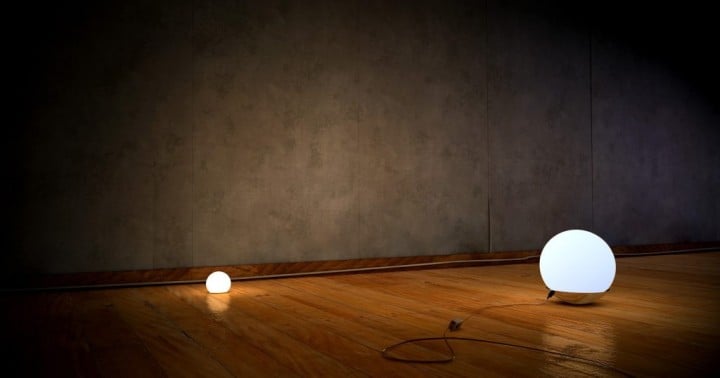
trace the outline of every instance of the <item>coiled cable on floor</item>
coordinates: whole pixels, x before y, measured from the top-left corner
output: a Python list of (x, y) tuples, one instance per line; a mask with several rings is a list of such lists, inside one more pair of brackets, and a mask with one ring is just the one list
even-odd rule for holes
[[(451, 340), (475, 342), (494, 345), (528, 350), (548, 354), (613, 371), (627, 377), (633, 377), (633, 375), (620, 369), (601, 361), (581, 357), (557, 351), (525, 345), (472, 337), (458, 337), (446, 335), (450, 331), (457, 331), (463, 323), (473, 316), (490, 309), (515, 307), (522, 306), (537, 306), (545, 304), (547, 301), (536, 303), (526, 303), (502, 305), (497, 305), (484, 307), (474, 312), (461, 320), (452, 320), (449, 325), (443, 332), (442, 336), (407, 339), (384, 348), (381, 352), (382, 357), (389, 360), (407, 363), (420, 363), (424, 364), (441, 363), (450, 363), (456, 359), (456, 353), (449, 341)], [(434, 341), (442, 341), (448, 353), (445, 357), (424, 359), (400, 357), (391, 353), (396, 349), (404, 345), (411, 345), (426, 342), (432, 342)]]

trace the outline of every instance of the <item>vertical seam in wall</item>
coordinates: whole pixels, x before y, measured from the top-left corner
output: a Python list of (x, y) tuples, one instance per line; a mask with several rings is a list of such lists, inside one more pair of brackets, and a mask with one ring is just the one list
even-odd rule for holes
[(485, 65), (485, 81), (486, 87), (485, 100), (486, 110), (485, 114), (486, 136), (486, 152), (487, 156), (486, 160), (487, 189), (487, 218), (488, 252), (492, 252), (493, 248), (492, 243), (491, 214), (491, 166), (490, 161), (491, 157), (490, 148), (490, 133), (489, 114), (490, 110), (489, 103), (489, 72), (490, 56), (489, 33), (489, 0), (485, 0), (485, 54), (486, 58)]
[(157, 223), (158, 221), (157, 217), (158, 197), (158, 176), (160, 168), (159, 159), (160, 154), (159, 149), (161, 144), (160, 142), (162, 130), (157, 130), (158, 125), (156, 122), (154, 138), (151, 139), (153, 145), (154, 153), (152, 165), (152, 212), (151, 216), (152, 222), (152, 250), (151, 248), (152, 258), (151, 265), (153, 269), (158, 269), (158, 227)]
[[(358, 101), (355, 123), (355, 139), (356, 149), (353, 161), (354, 161), (353, 168), (353, 189), (354, 195), (353, 206), (355, 213), (356, 230), (353, 241), (353, 256), (357, 257), (361, 256), (360, 242), (358, 236), (360, 233), (361, 222), (360, 209), (358, 206), (360, 199), (360, 194), (358, 189), (360, 186), (359, 182), (361, 161), (360, 160), (361, 153), (360, 132), (361, 102)], [(360, 71), (358, 67), (356, 67), (356, 78), (360, 77)]]
[(594, 162), (595, 158), (594, 151), (594, 141), (593, 118), (593, 72), (592, 49), (592, 33), (593, 29), (592, 16), (590, 14), (588, 22), (589, 26), (588, 37), (588, 58), (589, 80), (589, 110), (590, 142), (590, 150), (591, 190), (591, 226), (593, 231), (595, 231), (595, 198), (594, 194), (595, 190)]
[(190, 1), (191, 11), (191, 33), (190, 38), (191, 42), (190, 51), (191, 55), (190, 60), (190, 71), (191, 91), (190, 98), (191, 102), (190, 107), (190, 113), (191, 133), (190, 137), (191, 141), (191, 227), (190, 231), (191, 251), (191, 266), (195, 266), (195, 254), (196, 250), (195, 243), (195, 234), (196, 230), (195, 217), (195, 208), (196, 204), (195, 195), (196, 190), (195, 189), (195, 82), (194, 84), (195, 68), (194, 39), (195, 33), (195, 0)]

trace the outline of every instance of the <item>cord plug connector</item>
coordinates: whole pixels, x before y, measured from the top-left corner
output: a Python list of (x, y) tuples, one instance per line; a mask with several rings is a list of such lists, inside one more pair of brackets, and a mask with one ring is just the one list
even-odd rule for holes
[(451, 320), (448, 326), (448, 328), (450, 331), (454, 331), (458, 330), (461, 326), (464, 320), (464, 319), (457, 318), (452, 320)]

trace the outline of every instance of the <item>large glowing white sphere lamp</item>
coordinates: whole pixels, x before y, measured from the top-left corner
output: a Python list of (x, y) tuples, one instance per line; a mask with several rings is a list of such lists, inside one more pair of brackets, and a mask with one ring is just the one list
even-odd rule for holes
[(209, 293), (215, 294), (220, 293), (226, 293), (230, 290), (231, 286), (231, 280), (229, 276), (225, 273), (221, 271), (215, 271), (208, 276), (206, 280), (206, 287)]
[(588, 231), (574, 229), (561, 232), (550, 239), (543, 248), (540, 257), (539, 266), (541, 276), (546, 286), (550, 291), (548, 298), (553, 295), (565, 302), (576, 304), (585, 304), (593, 302), (608, 291), (614, 280), (616, 269), (615, 258), (609, 245), (600, 237)]

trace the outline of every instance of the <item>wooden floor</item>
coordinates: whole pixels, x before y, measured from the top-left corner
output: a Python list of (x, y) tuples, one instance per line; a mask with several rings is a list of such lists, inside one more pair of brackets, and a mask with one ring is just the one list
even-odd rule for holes
[[(1, 298), (5, 372), (21, 372), (19, 376), (108, 376), (112, 377), (197, 376), (215, 377), (238, 376), (534, 376), (697, 376), (720, 372), (720, 253), (619, 258), (616, 281), (609, 293), (594, 305), (574, 306), (544, 300), (546, 293), (538, 272), (538, 263), (235, 282), (230, 294), (208, 295), (202, 285), (177, 285), (119, 289), (3, 294)], [(450, 340), (457, 356), (453, 362), (442, 364), (403, 363), (382, 359), (380, 351), (385, 347), (409, 338), (440, 336), (452, 318), (468, 318), (460, 329), (447, 335), (483, 339), (558, 352), (594, 361), (590, 362), (522, 348), (469, 341)], [(411, 358), (439, 358), (446, 352), (443, 342), (428, 342), (396, 351)]]

